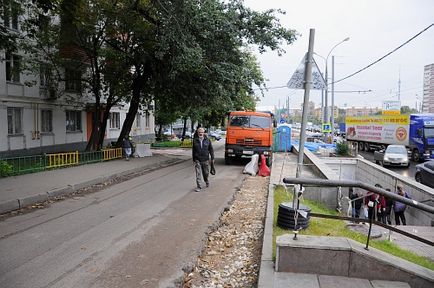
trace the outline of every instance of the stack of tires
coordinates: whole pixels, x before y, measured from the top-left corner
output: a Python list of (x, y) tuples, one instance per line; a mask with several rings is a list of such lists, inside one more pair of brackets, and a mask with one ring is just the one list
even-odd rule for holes
[(310, 216), (311, 209), (306, 205), (300, 204), (298, 210), (302, 210), (308, 213), (306, 217), (301, 216), (298, 212), (297, 225), (295, 228), (295, 209), (291, 206), (293, 206), (293, 202), (284, 202), (279, 205), (277, 220), (277, 225), (282, 228), (285, 229), (299, 230), (308, 228), (309, 224)]

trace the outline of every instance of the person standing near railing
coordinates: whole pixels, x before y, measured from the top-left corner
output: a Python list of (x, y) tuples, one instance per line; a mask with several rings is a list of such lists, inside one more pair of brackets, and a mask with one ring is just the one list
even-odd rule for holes
[[(393, 208), (394, 208), (395, 218), (396, 225), (400, 225), (401, 221), (402, 223), (402, 225), (406, 225), (406, 220), (405, 216), (406, 204), (403, 203), (398, 201), (394, 201)], [(397, 186), (397, 195), (410, 199), (412, 198), (403, 190), (403, 186), (400, 184), (398, 185)]]
[[(390, 198), (389, 197), (385, 197), (385, 202), (386, 206), (385, 213), (383, 220), (384, 222), (382, 223), (390, 225), (392, 224), (391, 217), (391, 213), (394, 201)], [(387, 188), (386, 191), (391, 192), (391, 189)]]
[(351, 201), (352, 211), (352, 217), (355, 218), (359, 218), (360, 216), (360, 210), (362, 206), (363, 202), (363, 199), (356, 190), (356, 192), (354, 192), (352, 187), (350, 187), (349, 190), (349, 197)]
[[(377, 212), (377, 220), (380, 221), (381, 214), (379, 212), (383, 209), (381, 208), (385, 208), (385, 201), (384, 197), (380, 197), (380, 195), (376, 193), (372, 192), (368, 192), (368, 193), (365, 198), (365, 205), (368, 209), (368, 219), (372, 219), (373, 220), (376, 218), (375, 215)], [(379, 184), (375, 184), (375, 187), (381, 188), (383, 187)]]
[(131, 156), (132, 152), (132, 146), (133, 146), (130, 139), (128, 135), (127, 134), (124, 138), (122, 145), (122, 147), (124, 150), (126, 160), (129, 161), (129, 157)]

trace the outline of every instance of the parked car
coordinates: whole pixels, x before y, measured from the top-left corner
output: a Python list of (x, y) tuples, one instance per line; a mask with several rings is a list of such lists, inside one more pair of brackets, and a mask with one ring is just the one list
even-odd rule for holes
[(384, 166), (403, 166), (408, 167), (410, 164), (407, 148), (403, 145), (389, 145), (385, 150), (375, 151), (374, 153), (374, 157), (375, 163), (380, 164)]
[(218, 132), (214, 131), (212, 133), (211, 131), (208, 135), (209, 138), (218, 141), (222, 138), (220, 134)]
[(430, 161), (416, 165), (416, 169), (415, 180), (420, 183), (428, 186), (434, 188), (434, 160), (430, 160)]

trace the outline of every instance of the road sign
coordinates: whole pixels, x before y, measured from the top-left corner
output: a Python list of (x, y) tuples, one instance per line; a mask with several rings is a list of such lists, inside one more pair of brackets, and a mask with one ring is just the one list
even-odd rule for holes
[(281, 118), (280, 121), (281, 125), (282, 124), (286, 122), (285, 119)]
[(323, 123), (322, 126), (322, 132), (325, 133), (330, 133), (331, 131), (331, 123)]
[[(287, 84), (287, 87), (293, 89), (304, 89), (304, 78), (307, 54), (308, 53), (306, 53), (298, 67)], [(324, 90), (326, 87), (325, 81), (314, 59), (312, 58), (313, 62), (312, 69), (312, 84), (311, 89), (316, 90)]]

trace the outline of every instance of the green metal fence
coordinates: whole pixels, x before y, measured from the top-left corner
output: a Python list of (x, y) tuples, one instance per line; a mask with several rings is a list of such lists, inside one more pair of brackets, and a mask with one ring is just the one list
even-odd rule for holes
[(79, 165), (99, 162), (122, 158), (122, 148), (111, 148), (107, 149), (104, 149), (100, 151), (86, 152), (73, 152), (49, 154), (30, 156), (26, 156), (0, 159), (0, 176), (12, 176), (36, 172), (64, 167), (74, 165)]
[(9, 171), (8, 175), (17, 175), (36, 172), (42, 171), (46, 169), (46, 159), (44, 155), (34, 155), (36, 156), (31, 156), (17, 157), (1, 159), (0, 160), (5, 162), (11, 167), (11, 171)]

